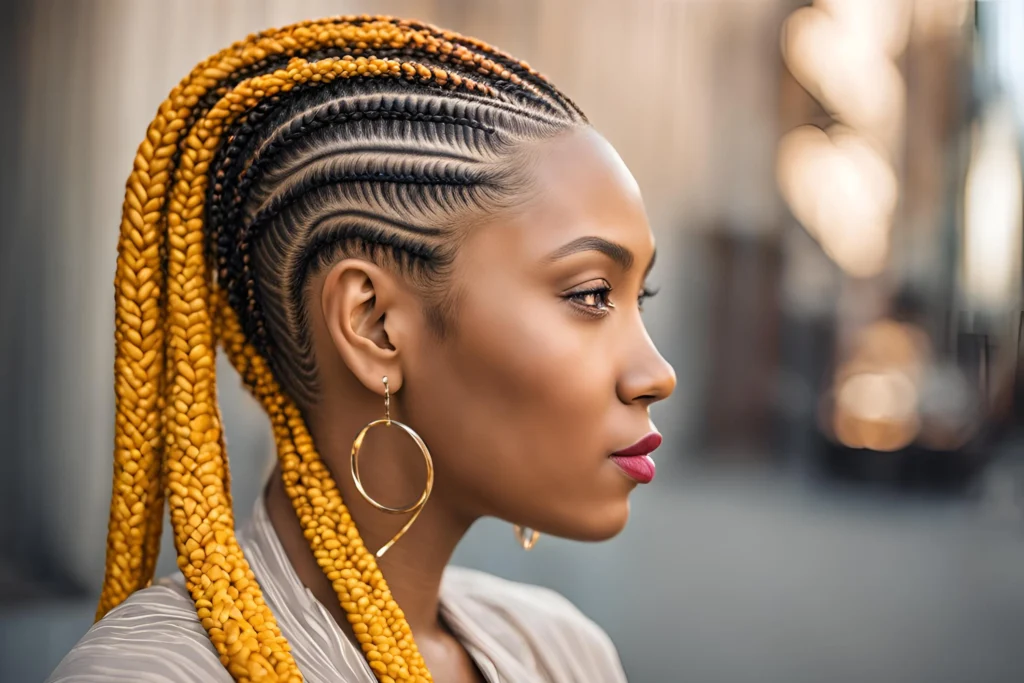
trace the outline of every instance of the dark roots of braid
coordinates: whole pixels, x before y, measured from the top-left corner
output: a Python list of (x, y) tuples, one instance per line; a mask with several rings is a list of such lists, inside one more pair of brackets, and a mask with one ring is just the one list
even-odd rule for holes
[(201, 63), (170, 94), (147, 131), (127, 184), (118, 250), (115, 385), (117, 417), (106, 573), (98, 618), (152, 580), (166, 494), (181, 569), (201, 620), (225, 666), (237, 681), (298, 681), (302, 678), (235, 537), (226, 455), (216, 396), (214, 349), (220, 344), (271, 418), (285, 486), (312, 552), (331, 584), (374, 673), (383, 682), (432, 680), (405, 620), (371, 554), (367, 551), (305, 425), (301, 406), (316, 398), (316, 373), (306, 329), (302, 292), (309, 277), (347, 255), (370, 259), (416, 278), (438, 305), (434, 318), (439, 330), (452, 304), (439, 297), (461, 236), (455, 229), (475, 213), (506, 205), (524, 183), (511, 160), (517, 145), (586, 124), (578, 108), (527, 65), (479, 41), (422, 24), (383, 17), (345, 17), (315, 21), (253, 35)]

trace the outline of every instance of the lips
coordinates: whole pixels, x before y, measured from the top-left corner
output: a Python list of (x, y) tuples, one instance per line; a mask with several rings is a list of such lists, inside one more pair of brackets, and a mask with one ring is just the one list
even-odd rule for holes
[(654, 479), (655, 473), (655, 464), (648, 454), (659, 447), (662, 441), (661, 435), (656, 432), (652, 432), (630, 447), (618, 451), (609, 457), (617, 465), (624, 474), (638, 483), (648, 483)]
[(652, 452), (660, 446), (662, 442), (662, 436), (656, 432), (651, 432), (630, 447), (621, 450), (612, 454), (615, 456), (635, 456), (646, 455)]

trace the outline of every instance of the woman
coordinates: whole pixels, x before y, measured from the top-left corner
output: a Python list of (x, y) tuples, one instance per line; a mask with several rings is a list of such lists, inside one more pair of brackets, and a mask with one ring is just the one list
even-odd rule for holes
[[(547, 590), (445, 565), (473, 521), (488, 515), (511, 521), (523, 548), (531, 548), (541, 531), (578, 540), (607, 540), (625, 527), (630, 492), (655, 474), (649, 454), (660, 442), (647, 410), (674, 390), (675, 374), (651, 343), (639, 314), (655, 249), (637, 186), (617, 155), (572, 102), (528, 66), (478, 41), (415, 22), (354, 16), (311, 22), (249, 37), (199, 65), (169, 96), (148, 131), (127, 184), (117, 267), (115, 467), (106, 574), (97, 623), (56, 669), (50, 681), (511, 681), (621, 681), (625, 678), (610, 639), (565, 599)], [(270, 414), (280, 460), (246, 527), (235, 534), (224, 441), (216, 401), (214, 350), (218, 342)], [(165, 494), (183, 576), (151, 585)]]

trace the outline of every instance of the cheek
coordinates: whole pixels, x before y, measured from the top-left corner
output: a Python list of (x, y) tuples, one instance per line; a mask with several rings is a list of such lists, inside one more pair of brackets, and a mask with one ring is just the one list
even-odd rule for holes
[(597, 330), (601, 323), (575, 319), (567, 309), (570, 303), (522, 296), (486, 302), (463, 300), (453, 338), (424, 351), (416, 366), (422, 369), (419, 377), (409, 383), (410, 403), (416, 406), (418, 423), (429, 429), (437, 459), (438, 476), (474, 492), (495, 509), (487, 512), (500, 515), (506, 508), (530, 503), (530, 498), (572, 501), (574, 492), (587, 492), (590, 482), (601, 475), (609, 443), (606, 425), (616, 397), (613, 370), (601, 352)]

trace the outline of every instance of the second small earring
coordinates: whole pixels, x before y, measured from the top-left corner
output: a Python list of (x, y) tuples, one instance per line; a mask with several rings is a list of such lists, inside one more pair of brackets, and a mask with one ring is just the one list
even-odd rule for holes
[(522, 548), (526, 551), (531, 550), (536, 544), (541, 534), (539, 531), (518, 525), (513, 525), (515, 536)]

